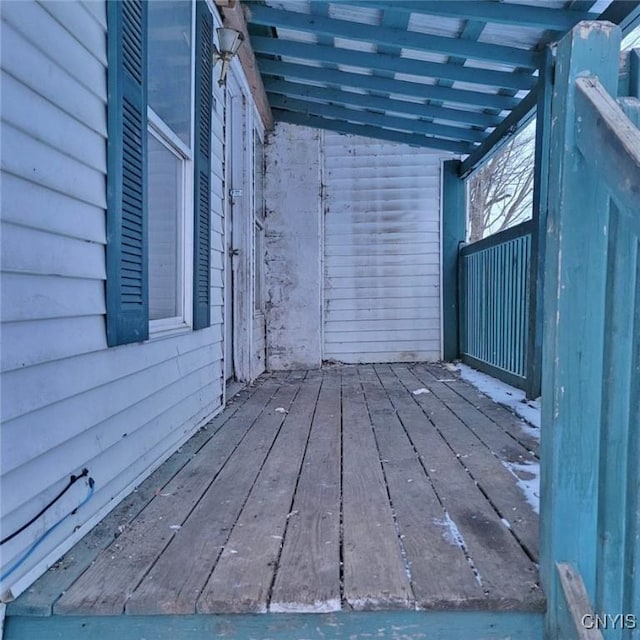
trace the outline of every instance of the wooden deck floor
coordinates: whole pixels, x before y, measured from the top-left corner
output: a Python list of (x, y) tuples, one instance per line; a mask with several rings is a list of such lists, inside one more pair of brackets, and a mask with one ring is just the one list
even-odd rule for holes
[(439, 365), (330, 366), (322, 370), (269, 374), (236, 396), (219, 416), (159, 469), (128, 499), (8, 609), (9, 615), (57, 615), (184, 614), (402, 609), (542, 611), (544, 604), (537, 577), (538, 517), (525, 498), (511, 469), (537, 463), (537, 444), (513, 416)]

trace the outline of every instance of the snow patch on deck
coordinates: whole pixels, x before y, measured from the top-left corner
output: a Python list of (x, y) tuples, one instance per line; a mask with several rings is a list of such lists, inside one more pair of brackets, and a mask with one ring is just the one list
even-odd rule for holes
[(536, 462), (529, 462), (517, 463), (502, 461), (502, 463), (512, 474), (516, 479), (518, 486), (523, 493), (527, 501), (538, 515), (539, 514), (540, 496), (540, 465)]
[(464, 540), (455, 522), (450, 518), (449, 514), (445, 510), (444, 519), (433, 518), (433, 523), (444, 528), (442, 535), (445, 540), (450, 544), (454, 546), (458, 546), (463, 549), (465, 548)]
[(515, 388), (486, 374), (478, 371), (462, 363), (457, 363), (454, 367), (460, 374), (461, 378), (474, 386), (480, 391), (488, 396), (494, 401), (507, 407), (530, 424), (520, 424), (523, 431), (539, 440), (540, 417), (541, 411), (540, 398), (533, 400), (527, 400), (524, 391)]
[(312, 603), (294, 602), (278, 602), (270, 604), (269, 609), (270, 613), (329, 613), (341, 610), (341, 602), (339, 598), (316, 601)]

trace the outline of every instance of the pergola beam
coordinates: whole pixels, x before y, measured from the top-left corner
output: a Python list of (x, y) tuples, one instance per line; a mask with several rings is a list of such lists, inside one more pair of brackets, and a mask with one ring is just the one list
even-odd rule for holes
[(254, 24), (279, 27), (311, 33), (339, 37), (372, 43), (378, 45), (387, 45), (449, 55), (462, 56), (478, 60), (485, 60), (534, 69), (538, 66), (538, 52), (513, 47), (465, 40), (449, 37), (431, 35), (394, 28), (370, 25), (357, 22), (283, 10), (252, 4), (250, 8), (250, 22)]
[(373, 109), (383, 112), (391, 112), (397, 114), (403, 114), (479, 126), (484, 128), (496, 126), (503, 120), (500, 116), (476, 112), (429, 105), (421, 103), (363, 94), (311, 85), (292, 82), (265, 77), (265, 86), (268, 94), (280, 94), (284, 96), (319, 101), (346, 107), (354, 106)]
[(564, 32), (571, 28), (578, 22), (582, 20), (593, 20), (598, 18), (598, 14), (594, 13), (520, 4), (456, 0), (455, 2), (442, 2), (442, 0), (428, 1), (396, 0), (381, 3), (374, 0), (355, 0), (352, 4), (379, 9), (450, 17), (511, 25), (524, 26), (541, 29)]
[(273, 109), (276, 120), (309, 127), (335, 131), (340, 133), (358, 135), (371, 138), (387, 140), (415, 146), (433, 148), (448, 151), (459, 154), (468, 154), (472, 145), (464, 143), (416, 134), (410, 134), (371, 126), (345, 122), (316, 116), (311, 116), (279, 109)]
[(455, 89), (420, 83), (328, 69), (309, 65), (289, 63), (259, 57), (259, 65), (262, 75), (280, 76), (284, 78), (311, 81), (363, 89), (424, 99), (432, 99), (461, 104), (467, 104), (494, 108), (502, 110), (511, 110), (519, 104), (519, 100), (514, 97), (504, 96), (488, 93)]
[(335, 47), (299, 42), (278, 38), (254, 37), (251, 41), (254, 51), (261, 54), (268, 54), (303, 59), (343, 64), (371, 69), (410, 74), (420, 76), (445, 79), (512, 89), (532, 89), (537, 80), (530, 74), (478, 69), (469, 67), (437, 63), (380, 53), (370, 53)]
[(458, 141), (480, 142), (487, 136), (481, 131), (460, 127), (456, 127), (426, 122), (412, 118), (406, 118), (374, 113), (332, 105), (289, 98), (275, 94), (270, 94), (269, 97), (272, 108), (282, 109), (293, 112), (337, 119), (347, 122), (376, 126), (383, 128), (446, 138)]

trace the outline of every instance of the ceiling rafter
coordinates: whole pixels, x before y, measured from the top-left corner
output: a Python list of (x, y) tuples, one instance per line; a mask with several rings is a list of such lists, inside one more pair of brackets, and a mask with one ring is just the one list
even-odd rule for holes
[(278, 38), (253, 37), (252, 44), (254, 51), (261, 54), (268, 54), (361, 67), (433, 78), (440, 78), (499, 87), (518, 89), (532, 89), (537, 81), (532, 75), (480, 69), (418, 60), (381, 53), (371, 53), (308, 43), (304, 43)]
[(337, 119), (355, 123), (372, 125), (396, 130), (440, 137), (471, 142), (481, 142), (486, 138), (486, 134), (477, 130), (421, 121), (416, 119), (397, 116), (386, 115), (324, 103), (301, 100), (270, 93), (269, 98), (272, 108), (286, 109), (290, 111)]
[(440, 0), (394, 0), (382, 3), (374, 0), (354, 0), (351, 4), (360, 6), (411, 13), (417, 13), (481, 21), (502, 24), (524, 26), (562, 32), (571, 28), (579, 21), (597, 19), (598, 14), (582, 11), (565, 10), (548, 7), (504, 2), (485, 2), (478, 0), (457, 0), (453, 2), (444, 2)]
[(372, 43), (378, 45), (388, 45), (450, 55), (456, 55), (474, 59), (511, 64), (518, 66), (534, 69), (538, 66), (539, 54), (533, 51), (507, 46), (441, 36), (430, 35), (389, 27), (374, 26), (357, 22), (289, 11), (258, 5), (250, 5), (250, 21), (256, 24), (280, 27), (307, 32), (345, 38)]
[(270, 95), (277, 94), (298, 98), (315, 100), (347, 107), (351, 105), (426, 118), (435, 118), (446, 121), (479, 126), (483, 128), (496, 126), (502, 121), (502, 117), (467, 110), (427, 105), (423, 103), (412, 102), (385, 97), (359, 94), (351, 92), (305, 84), (291, 82), (267, 77), (265, 81), (265, 88)]
[(403, 95), (425, 99), (437, 99), (460, 104), (470, 104), (506, 110), (514, 108), (520, 102), (514, 97), (502, 96), (491, 93), (487, 93), (442, 87), (436, 85), (386, 78), (370, 75), (333, 70), (314, 66), (277, 61), (261, 58), (259, 62), (261, 72), (266, 75), (279, 76), (288, 79), (294, 79), (312, 81), (364, 89), (392, 94)]
[(388, 140), (405, 144), (439, 149), (459, 154), (468, 154), (474, 149), (474, 145), (434, 137), (402, 132), (366, 125), (357, 124), (278, 109), (273, 109), (277, 120), (294, 124), (335, 131), (343, 133)]

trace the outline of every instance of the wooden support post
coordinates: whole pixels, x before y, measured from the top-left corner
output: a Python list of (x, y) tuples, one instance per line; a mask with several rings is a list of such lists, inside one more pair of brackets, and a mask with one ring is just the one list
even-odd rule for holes
[(561, 40), (558, 47), (553, 98), (548, 197), (549, 201), (545, 257), (542, 396), (541, 489), (541, 575), (548, 599), (546, 633), (549, 639), (558, 637), (559, 582), (555, 574), (555, 562), (570, 562), (580, 572), (588, 595), (593, 599), (596, 585), (597, 505), (605, 303), (608, 211), (608, 194), (601, 180), (589, 167), (576, 146), (575, 79), (585, 73), (598, 76), (606, 90), (614, 94), (617, 88), (620, 30), (609, 22), (582, 22)]
[(459, 334), (459, 319), (458, 296), (459, 286), (458, 269), (459, 244), (465, 240), (466, 212), (466, 186), (459, 173), (461, 164), (458, 160), (444, 161), (442, 168), (443, 192), (442, 213), (442, 313), (443, 335), (443, 360), (452, 360), (459, 357), (460, 353)]
[(547, 217), (547, 202), (549, 167), (549, 152), (551, 129), (551, 103), (553, 84), (553, 51), (547, 47), (539, 73), (539, 87), (536, 118), (536, 129), (533, 208), (533, 217), (534, 225), (532, 235), (529, 296), (529, 332), (527, 348), (526, 394), (528, 398), (535, 398), (540, 395), (541, 387), (542, 342), (543, 322), (543, 297), (545, 241)]

